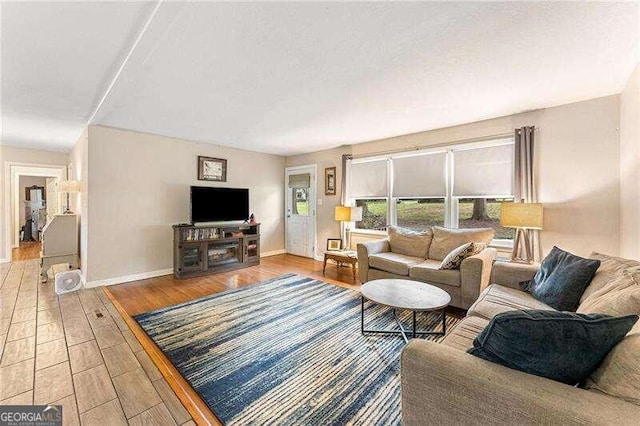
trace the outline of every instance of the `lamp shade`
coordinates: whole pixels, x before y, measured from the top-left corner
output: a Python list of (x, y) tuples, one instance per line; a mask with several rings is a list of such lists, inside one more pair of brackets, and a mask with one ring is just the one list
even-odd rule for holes
[(338, 221), (350, 221), (351, 215), (351, 207), (341, 206), (336, 206), (335, 209), (335, 220)]
[(80, 182), (75, 180), (68, 180), (66, 181), (61, 181), (59, 182), (59, 186), (58, 188), (60, 192), (67, 193), (76, 193), (80, 192)]
[(532, 229), (537, 229), (541, 230), (543, 225), (543, 208), (541, 203), (503, 203), (501, 206), (501, 225), (505, 227)]

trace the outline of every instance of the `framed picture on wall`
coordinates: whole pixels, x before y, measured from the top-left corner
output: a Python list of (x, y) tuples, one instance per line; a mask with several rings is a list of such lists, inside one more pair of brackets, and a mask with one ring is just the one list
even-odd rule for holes
[(198, 156), (198, 180), (225, 182), (227, 181), (227, 160), (225, 159), (214, 158), (210, 157)]
[(329, 168), (325, 168), (325, 195), (336, 195), (336, 167), (331, 167)]
[(340, 251), (341, 247), (342, 240), (340, 239), (335, 239), (329, 238), (327, 241), (327, 251)]

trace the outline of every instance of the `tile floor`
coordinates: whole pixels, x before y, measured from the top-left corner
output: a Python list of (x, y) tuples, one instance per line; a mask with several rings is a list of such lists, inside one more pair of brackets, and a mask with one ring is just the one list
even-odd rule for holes
[(87, 289), (59, 296), (54, 293), (52, 280), (44, 284), (39, 282), (38, 259), (0, 264), (0, 404), (54, 404), (63, 406), (63, 420), (65, 425), (173, 425), (194, 424), (188, 413), (122, 318), (101, 289)]

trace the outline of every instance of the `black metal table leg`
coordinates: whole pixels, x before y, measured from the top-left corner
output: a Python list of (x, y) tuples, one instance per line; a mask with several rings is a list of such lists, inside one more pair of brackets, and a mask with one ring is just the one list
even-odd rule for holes
[(412, 338), (415, 338), (416, 336), (416, 315), (417, 315), (416, 311), (412, 311), (412, 317), (413, 321), (412, 328)]
[[(396, 312), (396, 309), (392, 309), (394, 318), (398, 326), (397, 330), (366, 329), (364, 322), (365, 300), (364, 296), (361, 296), (361, 332), (363, 335), (367, 333), (386, 334), (400, 334), (407, 343), (408, 341), (407, 334), (408, 330), (405, 330)], [(423, 331), (417, 330), (417, 311), (412, 311), (412, 338), (416, 338), (420, 335), (437, 335), (442, 336), (446, 334), (446, 313), (444, 308), (441, 312), (442, 324), (442, 331)]]
[(446, 316), (445, 309), (443, 309), (442, 312), (442, 334), (445, 335), (446, 335)]

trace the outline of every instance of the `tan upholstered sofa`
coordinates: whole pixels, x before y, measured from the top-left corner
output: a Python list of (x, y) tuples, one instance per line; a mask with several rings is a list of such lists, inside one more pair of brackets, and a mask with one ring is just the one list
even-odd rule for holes
[[(614, 348), (587, 382), (585, 388), (575, 387), (505, 367), (467, 354), (466, 350), (472, 347), (474, 339), (496, 314), (512, 310), (527, 309), (553, 309), (519, 289), (519, 282), (529, 280), (536, 272), (536, 267), (509, 263), (496, 263), (491, 285), (484, 290), (465, 318), (449, 332), (441, 344), (414, 338), (403, 350), (401, 361), (402, 393), (402, 416), (404, 425), (451, 424), (497, 425), (502, 424), (567, 424), (636, 425), (640, 423), (640, 324), (636, 324), (627, 337)], [(592, 257), (600, 259), (602, 263), (596, 275), (582, 297), (577, 313), (602, 313), (612, 315), (640, 314), (640, 262), (593, 253)]]
[(492, 263), (496, 256), (496, 249), (486, 248), (479, 253), (464, 260), (458, 270), (440, 270), (439, 267), (443, 259), (453, 250), (463, 244), (470, 242), (489, 244), (495, 232), (490, 228), (476, 229), (450, 229), (435, 227), (423, 232), (414, 232), (391, 226), (388, 231), (388, 238), (357, 244), (358, 262), (358, 271), (361, 282), (387, 278), (401, 278), (425, 282), (436, 286), (448, 292), (451, 297), (451, 306), (467, 309), (476, 301), (482, 289), (489, 284)]

